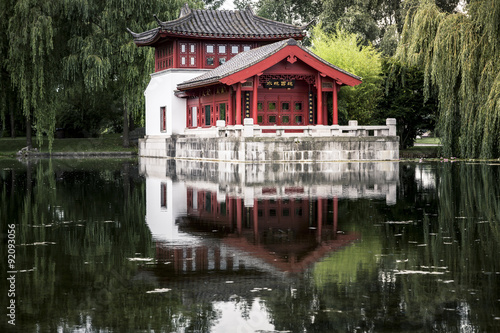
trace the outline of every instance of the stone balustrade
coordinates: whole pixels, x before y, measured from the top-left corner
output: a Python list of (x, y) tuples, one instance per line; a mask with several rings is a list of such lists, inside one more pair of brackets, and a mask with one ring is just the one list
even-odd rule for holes
[(216, 126), (208, 128), (185, 129), (185, 135), (199, 137), (244, 137), (248, 138), (253, 137), (333, 137), (337, 136), (358, 137), (365, 137), (372, 136), (377, 137), (396, 136), (396, 119), (387, 117), (385, 125), (359, 126), (357, 120), (350, 120), (347, 126), (333, 125), (320, 125), (288, 126), (277, 125), (265, 126), (253, 124), (253, 118), (246, 118), (243, 125), (234, 125), (226, 126), (225, 120), (217, 120)]

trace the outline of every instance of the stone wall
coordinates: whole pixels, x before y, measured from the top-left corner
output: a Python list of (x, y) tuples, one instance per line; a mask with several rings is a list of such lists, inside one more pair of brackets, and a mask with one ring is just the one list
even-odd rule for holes
[(271, 138), (267, 137), (215, 137), (209, 138), (173, 136), (166, 138), (148, 138), (140, 142), (140, 155), (147, 157), (164, 157), (184, 159), (224, 161), (255, 162), (288, 162), (292, 161), (311, 162), (338, 161), (366, 161), (399, 160), (399, 152), (398, 137), (393, 136), (375, 137), (278, 137)]

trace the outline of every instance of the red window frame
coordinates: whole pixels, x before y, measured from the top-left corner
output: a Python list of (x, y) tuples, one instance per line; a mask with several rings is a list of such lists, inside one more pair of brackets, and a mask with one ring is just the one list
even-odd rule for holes
[(160, 128), (161, 132), (163, 132), (167, 131), (167, 121), (166, 108), (167, 107), (163, 106), (161, 107), (160, 108)]

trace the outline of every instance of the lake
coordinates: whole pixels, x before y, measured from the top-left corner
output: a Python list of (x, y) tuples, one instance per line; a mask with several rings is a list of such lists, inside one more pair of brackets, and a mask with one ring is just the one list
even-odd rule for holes
[(1, 265), (2, 332), (470, 332), (500, 332), (500, 163), (436, 162), (385, 162), (258, 164), (202, 162), (142, 158), (138, 159), (106, 159), (0, 160), (0, 193), (2, 230)]

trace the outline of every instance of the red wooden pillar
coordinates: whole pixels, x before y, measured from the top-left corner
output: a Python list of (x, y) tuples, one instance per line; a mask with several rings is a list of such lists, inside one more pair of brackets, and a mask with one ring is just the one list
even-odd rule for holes
[(204, 116), (204, 110), (202, 110), (201, 97), (200, 95), (198, 98), (198, 104), (197, 121), (197, 127), (202, 127), (204, 126), (204, 122), (202, 122), (203, 118), (202, 113), (202, 111)]
[(228, 196), (227, 197), (226, 201), (227, 205), (227, 214), (230, 221), (234, 221), (234, 213), (233, 202), (234, 202), (232, 198)]
[(333, 86), (333, 125), (338, 125), (338, 108), (337, 97), (338, 87), (336, 82), (334, 79)]
[(216, 95), (215, 87), (212, 92), (212, 103), (211, 122), (211, 126), (215, 126), (218, 119), (220, 119), (218, 106), (217, 108), (216, 106), (215, 99), (215, 93)]
[(321, 240), (322, 229), (323, 211), (323, 199), (318, 197), (317, 202), (317, 241), (320, 242)]
[(337, 233), (338, 215), (338, 199), (339, 198), (335, 197), (333, 199), (333, 228), (334, 238), (336, 238)]
[(256, 199), (254, 199), (253, 214), (253, 223), (254, 235), (254, 239), (257, 244), (259, 243), (259, 233), (258, 214), (258, 200)]
[(242, 199), (240, 198), (236, 198), (236, 217), (238, 234), (241, 235), (240, 231), (242, 230)]
[(323, 105), (322, 82), (320, 73), (318, 71), (317, 78), (317, 125), (323, 125)]
[(236, 97), (236, 125), (240, 125), (242, 124), (241, 113), (241, 83), (238, 82), (237, 84)]
[(258, 86), (259, 80), (257, 75), (255, 75), (254, 78), (253, 86), (252, 105), (252, 113), (251, 117), (253, 118), (254, 122), (254, 124), (257, 124), (257, 114), (258, 94)]
[(186, 259), (183, 258), (183, 259), (186, 263), (186, 271), (189, 272), (193, 271), (193, 260), (185, 260), (189, 258), (192, 259), (193, 257), (193, 248), (187, 248), (186, 251)]
[(216, 247), (214, 250), (214, 269), (216, 270), (220, 270), (221, 265), (221, 252), (219, 247)]
[(172, 55), (173, 61), (173, 68), (178, 68), (179, 66), (178, 67), (179, 58), (178, 60), (179, 55), (178, 48), (178, 43), (177, 41), (173, 41), (173, 57)]
[(228, 94), (227, 105), (227, 124), (225, 125), (233, 125), (232, 102), (232, 90), (229, 86), (228, 90)]
[[(327, 102), (325, 102), (323, 108), (323, 116), (324, 124), (327, 125), (328, 125), (328, 115)], [(323, 100), (325, 101), (327, 100), (326, 96), (326, 92), (324, 93), (323, 94)]]

